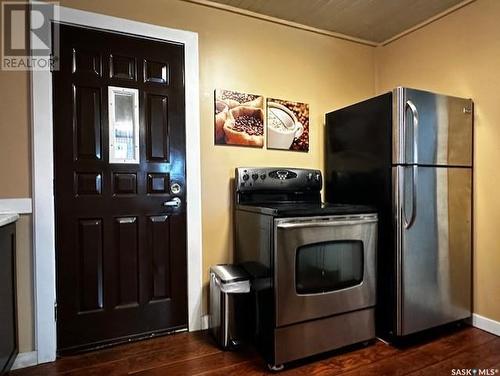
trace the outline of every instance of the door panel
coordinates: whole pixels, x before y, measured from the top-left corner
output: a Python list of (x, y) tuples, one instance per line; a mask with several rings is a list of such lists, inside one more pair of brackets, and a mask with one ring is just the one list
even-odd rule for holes
[(170, 221), (168, 216), (153, 216), (149, 218), (148, 228), (149, 244), (151, 249), (153, 269), (152, 267), (153, 291), (152, 300), (164, 299), (170, 297), (170, 283), (169, 279), (170, 275), (170, 269), (169, 254), (163, 251), (169, 249), (170, 233)]
[(79, 220), (79, 227), (77, 243), (79, 246), (79, 260), (76, 261), (80, 264), (80, 284), (79, 288), (80, 294), (80, 313), (87, 311), (98, 310), (103, 307), (103, 244), (102, 223), (101, 219), (87, 219), (83, 220)]
[(404, 88), (398, 88), (394, 97), (397, 116), (394, 117), (394, 154), (393, 159), (395, 164), (443, 165), (458, 166), (472, 166), (472, 100), (436, 94), (424, 91)]
[(168, 105), (166, 96), (151, 94), (146, 94), (147, 112), (147, 142), (148, 160), (167, 161), (168, 157)]
[(101, 159), (101, 130), (100, 107), (101, 100), (100, 89), (95, 87), (74, 86), (74, 110), (75, 116), (74, 120), (76, 128), (76, 159)]
[[(185, 153), (184, 48), (179, 45), (69, 26), (60, 25), (60, 71), (54, 72), (54, 122), (57, 282), (58, 324), (58, 351), (63, 352), (93, 347), (151, 333), (159, 333), (187, 327)], [(139, 101), (138, 131), (139, 163), (110, 163), (108, 97), (109, 86), (137, 90)], [(180, 192), (174, 196), (182, 202), (179, 207), (164, 207), (164, 202), (174, 199), (169, 186), (174, 183), (180, 184)], [(115, 139), (130, 144), (131, 137), (125, 133), (127, 129), (115, 122)]]
[(94, 76), (100, 76), (102, 68), (101, 54), (95, 51), (86, 50), (82, 48), (73, 49), (73, 59), (72, 64), (73, 68), (73, 73), (76, 73), (80, 75), (88, 74)]
[(138, 304), (138, 295), (139, 257), (137, 217), (124, 217), (115, 219), (115, 227), (114, 231), (115, 235), (115, 253), (117, 257), (118, 270), (116, 282), (119, 290), (117, 306), (122, 306), (130, 304)]
[(75, 192), (77, 196), (82, 195), (97, 195), (101, 194), (102, 186), (101, 184), (102, 178), (100, 173), (78, 173), (78, 171), (75, 175)]
[(147, 82), (163, 84), (168, 84), (169, 68), (167, 64), (163, 62), (148, 61), (144, 60), (144, 80)]
[(136, 58), (127, 56), (122, 56), (115, 54), (110, 54), (110, 77), (128, 80), (136, 80)]
[(137, 174), (134, 172), (129, 173), (123, 172), (125, 173), (113, 173), (113, 194), (116, 195), (127, 195), (125, 194), (131, 195), (137, 193)]
[[(398, 238), (398, 335), (405, 335), (464, 318), (469, 317), (471, 308), (471, 286), (470, 282), (471, 268), (471, 168), (445, 168), (406, 166), (393, 167), (400, 196), (395, 201), (401, 203), (397, 212)], [(412, 210), (412, 197), (408, 199), (407, 195), (415, 195), (415, 205)], [(414, 221), (408, 220), (413, 215)]]

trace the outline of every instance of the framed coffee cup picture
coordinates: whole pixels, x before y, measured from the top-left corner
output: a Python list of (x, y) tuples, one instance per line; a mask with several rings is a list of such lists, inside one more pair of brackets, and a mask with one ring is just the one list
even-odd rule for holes
[(267, 106), (267, 149), (274, 149), (309, 152), (309, 105), (304, 103), (268, 98), (266, 102)]
[(215, 92), (214, 117), (214, 140), (216, 145), (232, 145), (254, 147), (262, 148), (264, 144), (264, 124), (263, 97), (259, 95), (243, 93), (229, 90), (217, 89)]

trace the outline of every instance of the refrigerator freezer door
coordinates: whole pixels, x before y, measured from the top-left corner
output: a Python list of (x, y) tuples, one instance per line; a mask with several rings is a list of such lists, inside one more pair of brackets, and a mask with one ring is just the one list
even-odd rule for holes
[(472, 166), (472, 100), (436, 94), (419, 90), (404, 88), (396, 88), (393, 94), (393, 164), (408, 164), (454, 166)]
[(472, 170), (468, 168), (457, 168), (406, 166), (393, 167), (394, 187), (394, 211), (396, 223), (397, 268), (397, 316), (396, 335), (406, 335), (440, 325), (469, 317), (471, 313), (471, 192)]

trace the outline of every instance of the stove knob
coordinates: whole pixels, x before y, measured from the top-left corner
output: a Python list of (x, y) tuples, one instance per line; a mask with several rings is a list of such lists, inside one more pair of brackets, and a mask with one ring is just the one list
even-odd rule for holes
[(320, 177), (321, 177), (320, 173), (316, 173), (315, 175), (315, 179), (318, 183), (320, 181)]
[(312, 173), (308, 173), (307, 176), (307, 180), (310, 181), (313, 179), (313, 174)]
[(261, 174), (260, 177), (263, 181), (266, 177), (266, 174)]
[(253, 180), (257, 180), (259, 176), (257, 175), (259, 174), (254, 173), (253, 175), (252, 173), (252, 178)]
[(242, 178), (243, 178), (244, 181), (247, 181), (249, 179), (249, 175), (248, 174), (244, 174)]

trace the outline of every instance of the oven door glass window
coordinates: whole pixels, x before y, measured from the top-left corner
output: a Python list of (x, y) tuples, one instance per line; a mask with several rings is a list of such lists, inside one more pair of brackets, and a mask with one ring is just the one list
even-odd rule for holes
[(364, 266), (363, 263), (363, 242), (359, 240), (340, 240), (310, 244), (302, 246), (297, 249), (296, 260), (296, 290), (298, 294), (311, 294), (329, 292), (347, 288), (358, 285), (362, 282)]

